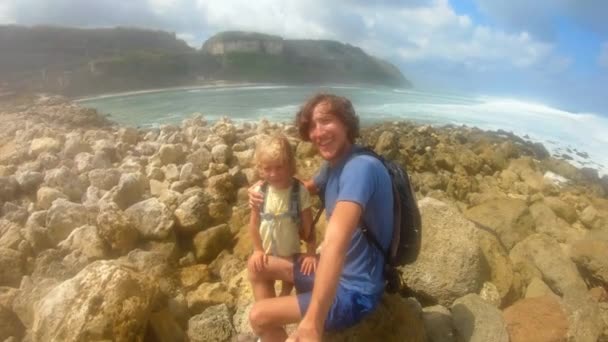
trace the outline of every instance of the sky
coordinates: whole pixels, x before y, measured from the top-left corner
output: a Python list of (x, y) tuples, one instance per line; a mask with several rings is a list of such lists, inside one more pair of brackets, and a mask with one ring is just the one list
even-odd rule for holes
[(228, 30), (248, 30), (278, 35), (290, 39), (331, 39), (362, 47), (367, 53), (387, 59), (400, 68), (418, 89), (514, 98), (545, 104), (574, 112), (608, 114), (608, 0), (333, 0), (112, 0), (98, 1), (64, 0), (0, 0), (0, 24), (36, 25), (43, 24), (83, 27), (133, 26), (171, 31), (192, 46), (199, 48), (206, 39), (218, 32)]

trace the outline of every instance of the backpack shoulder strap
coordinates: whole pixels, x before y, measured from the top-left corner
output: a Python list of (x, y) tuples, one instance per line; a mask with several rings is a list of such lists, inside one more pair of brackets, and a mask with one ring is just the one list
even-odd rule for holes
[(290, 197), (289, 212), (295, 222), (299, 224), (300, 220), (300, 206), (301, 208), (300, 201), (300, 184), (299, 180), (294, 177), (293, 180), (291, 193)]

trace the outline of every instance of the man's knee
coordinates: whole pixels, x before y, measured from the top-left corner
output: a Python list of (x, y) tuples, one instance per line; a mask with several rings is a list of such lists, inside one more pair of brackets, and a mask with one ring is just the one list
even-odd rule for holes
[(250, 325), (255, 334), (259, 336), (262, 334), (264, 326), (268, 323), (265, 319), (266, 318), (260, 305), (254, 304), (251, 309), (249, 313), (249, 319)]

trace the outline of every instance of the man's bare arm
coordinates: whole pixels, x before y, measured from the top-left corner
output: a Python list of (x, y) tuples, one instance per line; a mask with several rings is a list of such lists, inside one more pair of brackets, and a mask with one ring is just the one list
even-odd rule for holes
[(361, 207), (356, 203), (352, 202), (340, 201), (336, 205), (326, 230), (324, 248), (322, 252), (316, 274), (310, 305), (300, 325), (304, 331), (308, 330), (312, 328), (321, 337), (325, 321), (330, 307), (335, 296), (338, 282), (342, 271), (346, 253), (352, 237), (360, 218), (362, 211)]
[(310, 180), (300, 180), (311, 195), (316, 195), (318, 194), (318, 190), (316, 184), (315, 184), (313, 179), (308, 179)]

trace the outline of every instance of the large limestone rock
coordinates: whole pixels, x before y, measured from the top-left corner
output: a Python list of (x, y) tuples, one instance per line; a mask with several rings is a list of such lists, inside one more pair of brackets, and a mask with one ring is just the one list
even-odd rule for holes
[(573, 229), (566, 221), (565, 221), (557, 216), (548, 206), (541, 202), (538, 202), (531, 205), (529, 209), (535, 223), (537, 233), (544, 233), (554, 238), (560, 242), (569, 242), (577, 240), (581, 238), (584, 232)]
[(20, 189), (25, 193), (31, 193), (37, 190), (39, 186), (44, 180), (44, 176), (41, 172), (33, 171), (25, 171), (17, 173), (16, 178)]
[(470, 293), (477, 293), (488, 276), (482, 261), (483, 257), (477, 239), (477, 228), (454, 208), (442, 202), (429, 198), (425, 198), (419, 202), (422, 218), (424, 237), (422, 241), (422, 249), (416, 262), (403, 268), (402, 281), (414, 291), (430, 298), (445, 306), (450, 305), (455, 299)]
[(82, 139), (81, 135), (76, 133), (72, 133), (67, 135), (64, 147), (62, 151), (63, 157), (71, 159), (75, 157), (78, 153), (87, 152), (91, 152), (92, 150), (91, 146), (87, 142)]
[(212, 278), (211, 272), (208, 266), (204, 264), (198, 264), (182, 268), (178, 272), (178, 276), (180, 283), (183, 288), (188, 290), (196, 288), (203, 282), (211, 282)]
[(37, 196), (36, 207), (44, 210), (49, 209), (54, 201), (59, 198), (68, 200), (68, 196), (64, 194), (60, 191), (56, 189), (48, 187), (40, 187), (37, 192)]
[(238, 164), (241, 168), (245, 168), (250, 167), (253, 161), (254, 155), (254, 150), (252, 149), (251, 149), (239, 152), (233, 152), (234, 157), (235, 157), (238, 162)]
[(0, 177), (0, 201), (10, 201), (14, 199), (17, 194), (19, 190), (19, 184), (14, 177)]
[(207, 307), (223, 303), (231, 307), (234, 305), (234, 296), (229, 291), (227, 286), (222, 283), (217, 282), (215, 283), (202, 283), (194, 290), (188, 293), (186, 299), (187, 297), (188, 308), (191, 313), (196, 314), (201, 312)]
[(229, 341), (234, 334), (234, 329), (231, 322), (230, 314), (226, 305), (224, 304), (220, 304), (208, 308), (198, 315), (192, 317), (188, 322), (188, 326), (187, 335), (191, 342), (218, 342)]
[(108, 257), (108, 252), (106, 244), (99, 236), (97, 232), (97, 227), (89, 225), (85, 225), (78, 228), (74, 229), (66, 239), (59, 243), (58, 247), (73, 254), (66, 257), (67, 258), (82, 258), (84, 263), (88, 264), (93, 261), (103, 259)]
[(41, 138), (37, 138), (33, 139), (30, 145), (29, 152), (30, 156), (35, 157), (44, 152), (59, 152), (62, 143), (58, 140), (50, 137), (43, 137)]
[(194, 167), (200, 169), (198, 170), (203, 171), (208, 170), (209, 164), (212, 160), (212, 156), (210, 151), (203, 147), (202, 147), (188, 155), (186, 159), (187, 161), (192, 163)]
[(495, 341), (496, 342), (509, 342), (509, 337), (501, 311), (475, 294), (469, 294), (456, 300), (453, 304), (451, 308), (454, 325), (459, 338), (464, 341), (477, 342)]
[(48, 235), (52, 244), (56, 245), (63, 240), (68, 237), (73, 230), (88, 223), (85, 206), (59, 198), (53, 202), (52, 206), (49, 208), (46, 219), (46, 226), (48, 230)]
[(91, 185), (103, 190), (109, 190), (116, 186), (121, 178), (121, 174), (119, 170), (115, 168), (109, 169), (98, 169), (89, 171), (88, 176), (89, 181)]
[(53, 187), (58, 189), (69, 197), (71, 201), (79, 202), (87, 187), (82, 182), (79, 177), (63, 165), (62, 167), (51, 170), (48, 171), (45, 176), (45, 182), (46, 186)]
[(0, 247), (0, 286), (11, 286), (15, 287), (18, 286), (25, 271), (22, 256), (20, 253), (12, 249), (4, 248)]
[(429, 341), (436, 342), (455, 342), (456, 340), (452, 319), (452, 315), (448, 308), (438, 305), (423, 308), (423, 314), (424, 324)]
[(176, 320), (176, 319), (169, 310), (164, 309), (160, 311), (152, 313), (150, 317), (149, 325), (155, 339), (155, 341), (162, 342), (182, 341), (186, 341), (186, 335), (182, 328)]
[(326, 333), (323, 340), (332, 342), (343, 341), (399, 341), (410, 342), (427, 341), (422, 315), (422, 310), (419, 303), (413, 299), (406, 299), (396, 295), (391, 295), (385, 294), (377, 308), (359, 323), (355, 326), (340, 332)]
[(225, 164), (229, 164), (228, 163), (232, 157), (232, 150), (229, 146), (224, 144), (220, 144), (220, 145), (213, 146), (211, 152), (213, 160), (216, 163)]
[(116, 204), (111, 203), (101, 208), (100, 212), (97, 217), (97, 231), (100, 237), (109, 245), (110, 249), (117, 252), (122, 255), (133, 249), (135, 246), (139, 237), (139, 232), (125, 214), (120, 210)]
[(91, 264), (74, 277), (58, 285), (36, 304), (36, 308), (32, 330), (32, 340), (37, 341), (60, 341), (107, 340), (143, 341), (145, 333), (146, 326), (157, 291), (155, 283), (138, 273), (109, 261), (99, 261)]
[(150, 239), (166, 239), (173, 231), (174, 221), (173, 216), (167, 207), (156, 198), (150, 198), (150, 199), (137, 203), (128, 208), (125, 213), (130, 220), (132, 220), (133, 224), (143, 238)]
[(197, 233), (193, 240), (195, 255), (200, 262), (207, 263), (211, 262), (222, 250), (230, 247), (232, 236), (228, 227), (225, 223), (208, 229), (204, 231)]
[(553, 210), (556, 215), (570, 224), (574, 223), (577, 220), (578, 216), (574, 207), (568, 203), (562, 200), (558, 197), (545, 197), (543, 200), (544, 203)]
[(15, 314), (10, 310), (4, 306), (0, 305), (0, 340), (9, 341), (10, 336), (16, 340), (20, 340), (24, 334), (24, 326)]
[(489, 281), (496, 286), (499, 294), (501, 303), (508, 297), (512, 290), (514, 281), (513, 266), (508, 254), (496, 236), (490, 232), (483, 230), (478, 231), (480, 247), (482, 251), (485, 261), (489, 267)]
[(574, 242), (571, 249), (571, 254), (572, 260), (576, 263), (578, 267), (585, 270), (593, 277), (601, 281), (606, 285), (608, 284), (608, 261), (605, 254), (608, 252), (608, 241), (604, 240), (586, 240), (588, 239)]
[(208, 208), (204, 196), (195, 195), (190, 197), (178, 206), (174, 213), (179, 230), (184, 233), (195, 233), (202, 230), (207, 227), (210, 222), (208, 214)]
[(555, 239), (543, 234), (533, 234), (515, 246), (510, 253), (510, 258), (514, 264), (520, 263), (528, 274), (543, 279), (551, 288), (556, 293), (560, 295), (572, 290), (579, 292), (586, 292), (587, 288), (575, 265), (564, 253)]
[(539, 342), (566, 341), (569, 324), (566, 315), (557, 296), (546, 295), (538, 297), (523, 299), (517, 302), (504, 310), (503, 314), (511, 342), (518, 342), (535, 341)]
[(494, 199), (473, 207), (466, 210), (464, 214), (466, 218), (496, 233), (503, 245), (509, 250), (518, 242), (522, 240), (533, 232), (534, 222), (527, 205), (525, 201), (517, 199), (504, 198), (502, 199)]
[(162, 165), (181, 163), (185, 156), (182, 145), (172, 144), (165, 144), (160, 147), (159, 151), (159, 155)]
[(114, 202), (123, 210), (136, 203), (141, 200), (146, 188), (148, 188), (148, 181), (142, 173), (138, 172), (134, 173), (126, 173), (121, 175), (114, 198)]

